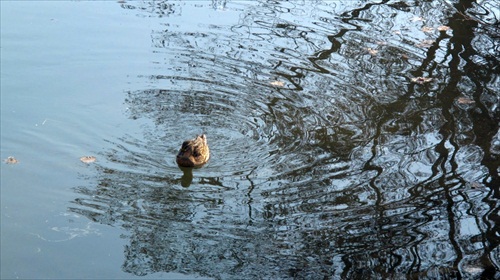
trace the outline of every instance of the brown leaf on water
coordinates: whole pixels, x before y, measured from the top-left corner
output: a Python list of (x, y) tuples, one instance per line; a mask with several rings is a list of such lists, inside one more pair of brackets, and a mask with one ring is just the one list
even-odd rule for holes
[(475, 101), (469, 98), (465, 97), (459, 97), (457, 100), (458, 103), (461, 104), (474, 104), (475, 102)]
[(415, 77), (417, 78), (412, 78), (411, 81), (415, 83), (422, 84), (432, 81), (432, 78), (424, 77)]
[(432, 46), (432, 44), (436, 41), (432, 40), (423, 40), (419, 43), (415, 45), (418, 47), (422, 47), (427, 48)]
[(442, 31), (446, 31), (452, 29), (448, 26), (442, 25), (443, 26), (439, 26), (437, 29), (437, 30)]
[(279, 87), (283, 87), (285, 83), (282, 81), (276, 80), (269, 83), (271, 84), (271, 85)]
[(421, 29), (424, 33), (425, 32), (429, 33), (434, 31), (434, 28), (426, 26), (425, 26)]
[(472, 182), (471, 184), (471, 188), (475, 189), (479, 189), (483, 188), (483, 185), (481, 183), (477, 182)]
[(88, 164), (91, 163), (95, 162), (96, 161), (96, 157), (94, 156), (84, 156), (80, 158), (81, 161)]
[(3, 161), (7, 164), (16, 164), (20, 162), (15, 158), (12, 156), (8, 156), (10, 157), (6, 157), (8, 158)]

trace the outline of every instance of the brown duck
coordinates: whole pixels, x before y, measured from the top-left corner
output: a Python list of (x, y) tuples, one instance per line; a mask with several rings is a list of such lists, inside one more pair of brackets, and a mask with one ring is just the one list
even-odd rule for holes
[(206, 163), (209, 159), (209, 148), (207, 142), (206, 134), (202, 134), (191, 140), (184, 141), (177, 155), (176, 160), (177, 164), (182, 167), (200, 167)]

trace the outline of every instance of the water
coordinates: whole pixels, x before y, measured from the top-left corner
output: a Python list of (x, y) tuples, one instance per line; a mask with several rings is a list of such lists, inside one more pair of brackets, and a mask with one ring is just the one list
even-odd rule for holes
[[(487, 278), (500, 277), (498, 214), (500, 149), (498, 41), (493, 27), (464, 19), (454, 8), (440, 1), (420, 3), (347, 1), (267, 2), (228, 1), (134, 2), (1, 2), (1, 159), (14, 155), (19, 164), (1, 164), (2, 278), (169, 278), (274, 279)], [(211, 161), (201, 169), (180, 170), (174, 160), (182, 141), (206, 132), (211, 151)], [(96, 155), (96, 163), (81, 163), (80, 156)], [(470, 13), (481, 10), (468, 3), (458, 3)], [(486, 15), (480, 18), (487, 23), (494, 17)], [(411, 79), (430, 76), (430, 81)]]

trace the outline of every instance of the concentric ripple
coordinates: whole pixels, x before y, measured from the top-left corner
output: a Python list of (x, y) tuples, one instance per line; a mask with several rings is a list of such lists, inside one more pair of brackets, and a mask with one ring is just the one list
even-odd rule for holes
[[(144, 117), (153, 120), (168, 143), (170, 151), (174, 152), (183, 141), (201, 133), (206, 133), (212, 153), (210, 162), (206, 167), (209, 176), (222, 176), (234, 174), (247, 174), (251, 171), (265, 179), (289, 172), (331, 157), (346, 157), (357, 143), (365, 143), (373, 133), (368, 130), (369, 108), (375, 104), (361, 102), (365, 94), (360, 92), (356, 95), (345, 95), (349, 91), (356, 90), (347, 85), (339, 85), (335, 88), (329, 85), (329, 80), (336, 81), (335, 77), (325, 77), (318, 68), (304, 77), (305, 69), (285, 70), (295, 68), (287, 65), (308, 65), (307, 68), (314, 69), (315, 65), (308, 59), (300, 56), (300, 50), (291, 49), (285, 44), (282, 49), (270, 47), (265, 56), (250, 46), (245, 47), (228, 37), (220, 37), (212, 29), (209, 34), (164, 32), (153, 35), (153, 44), (158, 47), (157, 53), (166, 63), (160, 69), (165, 74), (146, 76), (156, 88), (129, 92), (126, 102), (132, 118)], [(193, 50), (193, 44), (215, 44), (210, 38), (219, 38), (220, 49), (214, 50), (210, 48)], [(286, 61), (280, 58), (284, 52), (297, 58)], [(273, 41), (260, 40), (260, 44), (273, 45)], [(159, 44), (168, 38), (170, 43), (169, 47)], [(340, 141), (340, 145), (331, 145), (331, 140)], [(311, 89), (306, 90), (300, 89), (306, 86)], [(258, 44), (248, 40), (248, 44)]]

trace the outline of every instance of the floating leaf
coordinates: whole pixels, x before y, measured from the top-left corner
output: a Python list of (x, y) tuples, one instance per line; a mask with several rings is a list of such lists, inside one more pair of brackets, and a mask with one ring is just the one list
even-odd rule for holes
[(365, 49), (367, 50), (369, 54), (373, 56), (377, 55), (378, 52), (379, 51), (374, 49), (370, 48)]
[(424, 32), (428, 32), (427, 33), (434, 31), (434, 28), (426, 26), (424, 26), (424, 28), (423, 26), (421, 30)]
[(452, 29), (448, 26), (442, 25), (443, 26), (439, 26), (437, 29), (437, 30), (442, 31), (446, 31)]
[(91, 163), (95, 162), (96, 161), (96, 157), (94, 156), (84, 156), (80, 158), (81, 161), (88, 164)]
[(479, 189), (483, 188), (483, 185), (481, 183), (477, 182), (472, 182), (471, 184), (471, 188), (475, 189)]
[(475, 102), (475, 101), (469, 98), (465, 97), (459, 97), (457, 100), (458, 103), (461, 104), (474, 104)]
[(422, 77), (415, 77), (417, 78), (412, 78), (411, 81), (415, 83), (422, 84), (429, 82), (433, 79), (432, 78)]
[(420, 21), (424, 21), (424, 18), (415, 16), (416, 17), (411, 18), (412, 23), (413, 22)]
[(11, 156), (8, 157), (8, 158), (4, 160), (5, 163), (10, 164), (16, 164), (20, 162), (15, 158)]
[(427, 48), (432, 46), (432, 44), (436, 41), (432, 40), (423, 40), (419, 43), (415, 45), (418, 47), (423, 47)]
[(275, 80), (275, 81), (270, 82), (270, 84), (274, 86), (283, 87), (285, 83), (282, 81)]

